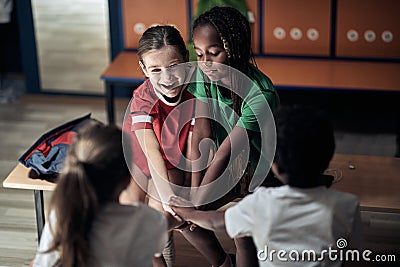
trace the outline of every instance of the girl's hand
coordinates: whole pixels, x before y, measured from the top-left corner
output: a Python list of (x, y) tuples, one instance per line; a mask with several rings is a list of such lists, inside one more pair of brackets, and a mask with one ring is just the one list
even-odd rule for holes
[(167, 217), (168, 225), (168, 230), (178, 229), (184, 225), (185, 223), (185, 221), (180, 217), (176, 215), (174, 216), (169, 213), (170, 212), (165, 212), (165, 216)]
[(168, 213), (169, 213), (173, 216), (177, 216), (177, 215), (173, 210), (168, 204), (162, 203), (162, 206), (165, 212), (166, 211)]
[(190, 213), (194, 212), (196, 210), (193, 204), (189, 201), (183, 198), (176, 196), (172, 196), (170, 199), (169, 204), (170, 208), (177, 214), (186, 221), (189, 221)]

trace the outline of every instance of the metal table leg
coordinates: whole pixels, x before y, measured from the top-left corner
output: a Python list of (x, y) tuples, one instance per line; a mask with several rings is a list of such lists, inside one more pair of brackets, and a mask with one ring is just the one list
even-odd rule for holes
[(40, 243), (40, 240), (42, 232), (45, 222), (44, 206), (43, 197), (43, 191), (41, 190), (34, 190), (35, 212), (36, 211), (37, 230), (38, 234), (38, 243)]

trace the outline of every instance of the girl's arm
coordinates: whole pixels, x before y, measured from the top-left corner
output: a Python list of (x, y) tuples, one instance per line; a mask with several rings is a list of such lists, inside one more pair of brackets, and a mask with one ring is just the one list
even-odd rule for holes
[[(234, 168), (238, 164), (244, 164), (244, 162), (240, 163), (240, 161), (228, 162), (232, 159), (233, 161), (244, 149), (248, 148), (248, 130), (239, 126), (235, 126), (219, 147), (212, 162), (208, 167), (200, 186), (199, 190), (192, 197), (196, 206), (200, 206), (214, 201), (215, 196), (222, 196), (229, 192), (227, 187), (224, 193), (225, 189), (220, 186), (224, 186), (227, 179), (231, 180), (232, 177), (221, 177), (223, 173), (224, 176), (232, 174), (229, 171), (225, 172), (229, 164), (233, 164)], [(214, 185), (210, 187), (202, 187), (218, 179), (218, 185)], [(205, 206), (201, 209), (211, 209)], [(246, 166), (238, 166), (238, 170), (242, 167)], [(223, 180), (219, 180), (220, 176)]]
[(141, 129), (135, 131), (136, 136), (143, 151), (147, 159), (151, 177), (153, 178), (154, 184), (158, 193), (160, 197), (161, 202), (166, 203), (171, 196), (175, 195), (169, 183), (168, 172), (163, 158), (160, 149), (160, 145), (154, 132), (152, 129)]
[(205, 118), (198, 118), (196, 120), (192, 135), (191, 150), (190, 154), (188, 159), (192, 161), (191, 167), (193, 171), (192, 172), (192, 187), (197, 187), (201, 185), (204, 173), (210, 158), (212, 152), (211, 151), (209, 146), (205, 146), (200, 150), (200, 143), (202, 140), (211, 139), (211, 129), (209, 119)]
[(193, 133), (190, 131), (188, 135), (187, 141), (186, 154), (185, 156), (187, 160), (186, 162), (186, 166), (185, 177), (184, 186), (189, 187), (193, 185), (194, 184), (192, 180), (192, 170), (191, 163), (193, 154), (192, 150), (193, 148), (192, 147)]
[(53, 244), (54, 240), (54, 233), (53, 231), (56, 227), (56, 215), (54, 210), (51, 210), (42, 232), (40, 239), (40, 243), (36, 254), (33, 260), (31, 261), (30, 266), (54, 266), (60, 259), (60, 254), (57, 250), (57, 248), (53, 248), (53, 249), (49, 251)]
[(213, 160), (209, 166), (206, 172), (202, 181), (201, 186), (212, 182), (218, 178), (224, 172), (228, 165), (230, 158), (235, 159), (248, 143), (248, 142), (242, 140), (248, 140), (248, 131), (244, 128), (236, 125), (222, 143), (218, 149)]
[(186, 221), (188, 221), (206, 229), (214, 231), (225, 231), (225, 211), (216, 211), (214, 210), (210, 211), (206, 211), (198, 210), (193, 207), (191, 207), (191, 203), (184, 199), (176, 196), (175, 196), (170, 199), (169, 203), (171, 207), (180, 217)]
[(181, 217), (186, 221), (189, 221), (194, 224), (206, 229), (213, 231), (225, 231), (225, 221), (224, 217), (225, 215), (225, 211), (221, 211), (215, 210), (205, 211), (194, 209), (186, 214), (186, 218), (184, 218), (180, 215), (184, 213), (184, 212), (178, 210), (183, 209), (189, 209), (187, 208), (173, 208), (174, 211)]
[(196, 101), (195, 117), (196, 117), (192, 135), (191, 148), (190, 154), (187, 158), (192, 161), (191, 167), (193, 171), (192, 172), (192, 187), (197, 187), (201, 184), (207, 165), (211, 156), (212, 159), (211, 145), (210, 147), (204, 146), (200, 150), (200, 141), (208, 139), (212, 140), (212, 134), (210, 122), (210, 117), (208, 104), (199, 100)]

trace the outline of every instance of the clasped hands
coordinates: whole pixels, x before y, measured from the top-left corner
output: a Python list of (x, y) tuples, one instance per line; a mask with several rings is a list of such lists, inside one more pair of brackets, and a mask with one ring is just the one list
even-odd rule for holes
[(186, 228), (189, 228), (190, 231), (194, 231), (197, 226), (190, 221), (190, 213), (194, 212), (197, 208), (189, 201), (182, 197), (176, 196), (171, 196), (167, 204), (163, 204), (164, 210), (170, 213), (175, 220), (170, 226), (171, 229), (176, 229), (181, 231)]

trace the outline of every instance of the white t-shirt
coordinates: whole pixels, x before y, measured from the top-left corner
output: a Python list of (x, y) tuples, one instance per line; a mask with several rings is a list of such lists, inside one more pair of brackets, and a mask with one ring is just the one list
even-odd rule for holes
[[(226, 231), (231, 238), (243, 236), (252, 236), (257, 249), (260, 266), (340, 266), (341, 262), (328, 255), (340, 256), (339, 252), (329, 252), (329, 247), (333, 249), (344, 248), (342, 243), (337, 247), (337, 243), (340, 238), (344, 238), (347, 243), (346, 248), (359, 248), (361, 239), (361, 221), (358, 200), (356, 196), (323, 187), (304, 189), (296, 188), (285, 185), (277, 188), (268, 188), (260, 187), (252, 194), (247, 196), (235, 205), (226, 210), (225, 217)], [(301, 258), (307, 261), (296, 261)], [(314, 252), (316, 257), (314, 262), (314, 256)]]
[[(115, 267), (124, 266), (152, 266), (153, 256), (161, 254), (167, 240), (167, 220), (163, 214), (140, 203), (134, 206), (126, 206), (115, 203), (110, 203), (105, 206), (97, 216), (93, 224), (90, 239), (91, 252), (96, 262), (91, 262), (89, 266), (111, 266)], [(38, 251), (35, 258), (34, 266), (52, 266), (59, 260), (59, 253), (54, 251), (49, 253), (39, 253), (47, 250), (50, 247), (53, 237), (48, 224), (55, 225), (55, 214), (53, 211), (50, 215), (49, 221), (44, 227)]]

